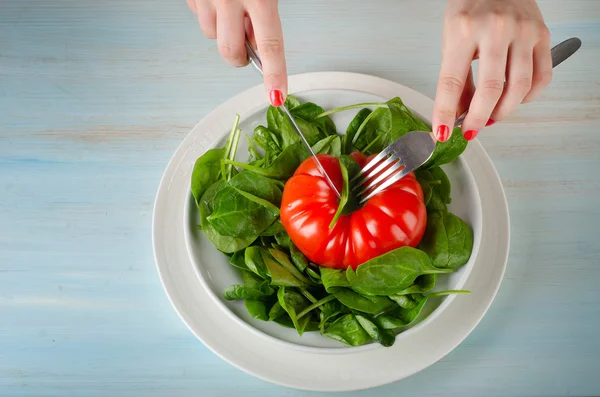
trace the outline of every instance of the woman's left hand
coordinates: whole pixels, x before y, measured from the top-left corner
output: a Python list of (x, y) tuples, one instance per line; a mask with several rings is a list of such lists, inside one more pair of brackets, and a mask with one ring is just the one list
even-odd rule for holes
[[(552, 64), (550, 50), (550, 35), (535, 0), (449, 0), (444, 19), (442, 50), (442, 63), (436, 95), (432, 126), (438, 140), (443, 141), (449, 139), (456, 117), (468, 109), (468, 114), (462, 125), (463, 134), (468, 141), (476, 137), (481, 129), (505, 118), (515, 110), (518, 105), (535, 99), (550, 82), (552, 77)], [(474, 59), (480, 59), (476, 89), (473, 80), (471, 64)]]

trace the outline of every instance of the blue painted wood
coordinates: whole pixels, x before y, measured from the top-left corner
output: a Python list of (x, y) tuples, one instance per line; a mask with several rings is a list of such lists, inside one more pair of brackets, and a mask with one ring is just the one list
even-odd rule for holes
[[(172, 310), (155, 272), (150, 241), (151, 211), (160, 176), (175, 148), (195, 123), (222, 101), (258, 82), (252, 70), (232, 70), (220, 60), (214, 43), (203, 38), (184, 2), (119, 0), (1, 1), (0, 9), (0, 396), (304, 396), (321, 395), (290, 390), (252, 378), (219, 359), (194, 338)], [(507, 274), (496, 301), (477, 329), (453, 352), (437, 364), (411, 378), (367, 393), (374, 396), (591, 396), (600, 394), (600, 295), (597, 291), (600, 280), (600, 179), (600, 140), (598, 131), (600, 115), (600, 2), (593, 0), (539, 1), (555, 41), (579, 35), (585, 44), (578, 54), (557, 69), (553, 83), (537, 102), (522, 107), (508, 121), (483, 131), (480, 138), (498, 169), (506, 189), (512, 220), (512, 249)], [(364, 72), (395, 80), (433, 96), (439, 64), (440, 24), (444, 1), (346, 1), (290, 0), (281, 3), (290, 73), (333, 70)]]

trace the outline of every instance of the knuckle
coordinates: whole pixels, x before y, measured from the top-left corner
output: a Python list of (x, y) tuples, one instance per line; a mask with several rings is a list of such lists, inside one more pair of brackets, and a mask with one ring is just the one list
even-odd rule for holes
[(497, 79), (487, 79), (483, 81), (483, 87), (488, 94), (494, 96), (500, 96), (504, 89), (504, 81)]
[(435, 112), (437, 113), (437, 117), (442, 123), (446, 123), (447, 124), (452, 122), (456, 117), (456, 112), (452, 110), (448, 109), (439, 109)]
[(257, 42), (258, 49), (262, 56), (277, 56), (283, 53), (283, 43), (281, 39), (277, 38), (265, 38), (267, 39), (262, 39)]
[(217, 3), (217, 7), (220, 8), (228, 8), (237, 3), (237, 0), (218, 0)]
[(484, 117), (480, 115), (478, 115), (470, 114), (468, 120), (467, 120), (462, 124), (466, 124), (470, 127), (468, 128), (471, 129), (479, 130), (483, 128), (489, 119), (489, 117)]
[(219, 44), (219, 51), (222, 57), (229, 61), (239, 65), (243, 64), (244, 56), (244, 48), (240, 46), (233, 46), (229, 44)]
[(531, 38), (537, 36), (538, 26), (537, 22), (530, 20), (520, 20), (517, 25), (517, 38), (524, 40), (531, 40)]
[(540, 22), (538, 26), (538, 35), (540, 39), (540, 41), (549, 43), (551, 38), (550, 36), (550, 32), (546, 25), (542, 22)]
[(509, 81), (509, 83), (510, 87), (516, 89), (520, 92), (528, 93), (532, 86), (532, 78), (530, 77), (525, 76), (516, 79), (513, 81)]
[(540, 72), (536, 82), (545, 87), (546, 86), (552, 81), (552, 77), (553, 73), (552, 74), (552, 69), (548, 69), (550, 70), (545, 70)]
[(252, 0), (251, 2), (253, 5), (254, 6), (260, 9), (261, 8), (272, 6), (277, 6), (277, 1), (275, 0)]
[(504, 33), (507, 29), (509, 25), (510, 21), (509, 17), (505, 12), (501, 11), (494, 11), (489, 14), (488, 21), (490, 27), (492, 32), (499, 33)]
[(442, 76), (440, 80), (440, 87), (442, 91), (448, 94), (458, 94), (463, 92), (465, 84), (464, 81), (456, 77), (447, 75), (448, 76)]
[(268, 73), (270, 74), (265, 74), (264, 79), (265, 84), (268, 86), (274, 86), (284, 79), (284, 75), (280, 73)]
[(472, 37), (474, 29), (473, 19), (469, 13), (465, 11), (460, 12), (453, 18), (454, 20), (450, 22), (450, 26), (454, 26), (461, 35), (463, 37)]

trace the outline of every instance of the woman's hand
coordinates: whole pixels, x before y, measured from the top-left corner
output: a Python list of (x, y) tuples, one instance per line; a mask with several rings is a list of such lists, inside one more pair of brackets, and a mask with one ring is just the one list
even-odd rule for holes
[(186, 0), (191, 10), (197, 15), (202, 31), (207, 38), (217, 40), (219, 52), (228, 63), (235, 67), (242, 67), (248, 64), (245, 42), (246, 36), (260, 53), (264, 75), (264, 83), (272, 105), (279, 106), (283, 104), (287, 93), (287, 76), (284, 52), (282, 29), (278, 12), (277, 0)]
[[(442, 52), (442, 63), (436, 95), (432, 127), (438, 140), (446, 141), (450, 136), (456, 117), (468, 109), (468, 114), (462, 125), (463, 134), (467, 140), (473, 139), (482, 128), (505, 118), (514, 111), (519, 104), (534, 100), (550, 82), (552, 77), (552, 64), (550, 50), (550, 36), (541, 14), (534, 0), (449, 0), (444, 18)], [(471, 64), (474, 59), (479, 59), (477, 89), (474, 85)]]

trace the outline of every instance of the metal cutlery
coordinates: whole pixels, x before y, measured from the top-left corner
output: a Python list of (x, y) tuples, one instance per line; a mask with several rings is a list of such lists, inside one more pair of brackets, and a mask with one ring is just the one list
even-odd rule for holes
[[(314, 160), (317, 166), (331, 188), (339, 198), (341, 197), (340, 193), (313, 150), (311, 146), (296, 122), (293, 116), (284, 104), (279, 107), (287, 117), (295, 131), (299, 136), (304, 145)], [(245, 42), (248, 57), (252, 65), (259, 71), (261, 75), (263, 74), (262, 65), (260, 58), (248, 41)]]
[[(425, 163), (434, 152), (436, 141), (430, 132), (422, 131), (412, 131), (399, 138), (387, 147), (369, 162), (353, 179), (356, 183), (353, 189), (362, 203), (399, 180)], [(551, 51), (553, 69), (577, 51), (581, 46), (581, 40), (577, 38), (571, 38), (553, 47)], [(456, 119), (454, 127), (460, 126), (467, 115), (467, 110)]]

